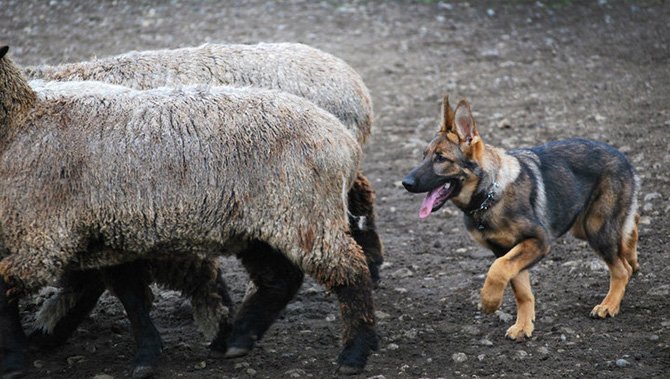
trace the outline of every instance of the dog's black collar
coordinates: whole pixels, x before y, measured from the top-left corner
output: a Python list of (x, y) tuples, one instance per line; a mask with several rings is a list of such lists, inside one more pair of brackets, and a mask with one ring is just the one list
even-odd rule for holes
[(491, 186), (489, 190), (476, 193), (471, 200), (466, 211), (467, 214), (474, 219), (477, 229), (481, 231), (486, 229), (486, 224), (483, 219), (483, 215), (499, 200), (496, 197), (499, 185), (496, 181)]

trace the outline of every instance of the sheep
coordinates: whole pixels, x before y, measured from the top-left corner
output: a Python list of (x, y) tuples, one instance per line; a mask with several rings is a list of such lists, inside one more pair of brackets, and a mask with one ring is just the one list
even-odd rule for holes
[[(358, 73), (344, 61), (321, 50), (300, 43), (261, 43), (253, 45), (239, 44), (215, 44), (209, 43), (196, 47), (134, 52), (90, 61), (52, 66), (45, 65), (24, 68), (24, 73), (28, 78), (58, 81), (83, 80), (95, 80), (140, 89), (197, 84), (247, 86), (278, 89), (306, 98), (336, 116), (355, 136), (362, 147), (370, 135), (373, 118), (372, 101), (368, 90)], [(383, 262), (383, 246), (376, 231), (374, 208), (375, 193), (370, 183), (360, 171), (349, 196), (351, 216), (352, 233), (367, 255), (374, 282), (379, 280), (379, 268)]]
[[(205, 44), (201, 46), (189, 48), (135, 52), (91, 61), (53, 66), (26, 67), (23, 72), (30, 78), (62, 81), (67, 80), (96, 80), (141, 89), (192, 84), (251, 86), (280, 89), (306, 98), (338, 117), (356, 137), (362, 147), (370, 133), (372, 121), (372, 104), (368, 90), (358, 74), (342, 60), (320, 50), (298, 43), (263, 43), (254, 45)], [(348, 194), (351, 231), (354, 238), (361, 246), (367, 258), (373, 281), (379, 282), (379, 268), (383, 261), (382, 244), (375, 227), (374, 190), (361, 171)], [(44, 345), (53, 345), (65, 340), (78, 324), (73, 320), (64, 320), (72, 306), (78, 305), (90, 310), (95, 304), (96, 296), (85, 294), (98, 290), (96, 286), (82, 287), (82, 291), (65, 290), (45, 304), (38, 314), (37, 321), (38, 328), (32, 337)], [(202, 281), (198, 286), (173, 276), (165, 276), (168, 280), (161, 283), (167, 287), (191, 294), (196, 323), (208, 339), (220, 328), (218, 321), (222, 312), (227, 312), (229, 307), (216, 301), (222, 297), (214, 291), (207, 290), (218, 286)], [(201, 289), (196, 293), (184, 290), (184, 286)], [(211, 262), (211, 267), (216, 268), (216, 262)]]
[[(17, 299), (76, 271), (94, 269), (111, 270), (139, 260), (164, 261), (236, 254), (250, 271), (258, 296), (246, 297), (241, 312), (267, 306), (263, 301), (272, 295), (276, 313), (293, 297), (289, 292), (300, 285), (303, 271), (337, 295), (341, 308), (344, 346), (338, 358), (339, 370), (346, 373), (361, 372), (371, 351), (377, 348), (371, 279), (365, 256), (349, 232), (346, 195), (355, 178), (361, 154), (360, 145), (334, 116), (299, 97), (274, 90), (248, 88), (206, 87), (162, 88), (144, 91), (97, 82), (32, 82), (32, 88), (7, 55), (7, 46), (0, 48), (0, 254), (0, 338), (3, 374), (20, 371), (26, 364), (26, 341), (19, 321)], [(270, 289), (259, 273), (268, 271), (293, 285)], [(241, 318), (243, 327), (260, 321)], [(137, 294), (133, 288), (125, 288), (125, 293)]]

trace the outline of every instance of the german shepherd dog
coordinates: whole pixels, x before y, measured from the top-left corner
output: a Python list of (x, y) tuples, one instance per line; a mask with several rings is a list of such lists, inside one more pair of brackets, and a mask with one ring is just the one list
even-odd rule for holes
[(552, 142), (534, 147), (507, 151), (485, 144), (480, 136), (468, 102), (461, 99), (454, 112), (445, 95), (443, 103), (443, 119), (439, 132), (426, 148), (423, 161), (404, 178), (403, 185), (409, 191), (415, 193), (429, 192), (421, 205), (419, 216), (425, 218), (442, 207), (449, 199), (463, 211), (467, 230), (474, 239), (492, 251), (496, 257), (487, 274), (481, 293), (481, 305), (484, 312), (491, 313), (500, 308), (507, 283), (511, 283), (517, 306), (517, 322), (507, 330), (506, 336), (517, 341), (531, 336), (534, 329), (535, 309), (528, 269), (548, 254), (552, 240), (570, 231), (578, 238), (585, 240), (606, 261), (610, 274), (610, 289), (603, 301), (592, 309), (591, 317), (604, 318), (618, 314), (628, 280), (639, 268), (636, 251), (638, 235), (637, 193), (640, 185), (635, 170), (622, 153), (607, 144), (578, 138)]

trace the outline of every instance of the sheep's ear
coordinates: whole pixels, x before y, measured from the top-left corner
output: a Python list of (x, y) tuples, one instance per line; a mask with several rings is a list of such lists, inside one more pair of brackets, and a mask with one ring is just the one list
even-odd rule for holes
[(469, 145), (479, 139), (479, 133), (477, 129), (475, 121), (473, 117), (469, 103), (465, 100), (461, 100), (457, 106), (454, 117), (454, 127), (455, 131), (458, 136), (460, 141)]
[(9, 46), (5, 46), (7, 45), (0, 47), (0, 59), (4, 57), (8, 51), (9, 50)]
[(453, 129), (454, 116), (454, 112), (449, 103), (448, 99), (448, 95), (444, 95), (442, 106), (442, 123), (440, 128), (440, 132), (447, 133)]

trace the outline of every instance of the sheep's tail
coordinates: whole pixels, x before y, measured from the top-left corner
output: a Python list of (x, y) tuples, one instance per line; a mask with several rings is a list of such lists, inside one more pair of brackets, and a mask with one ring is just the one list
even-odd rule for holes
[(70, 312), (79, 302), (82, 296), (82, 291), (71, 291), (59, 289), (45, 301), (37, 312), (34, 324), (35, 329), (43, 331), (46, 334), (52, 334), (59, 321), (65, 318)]

